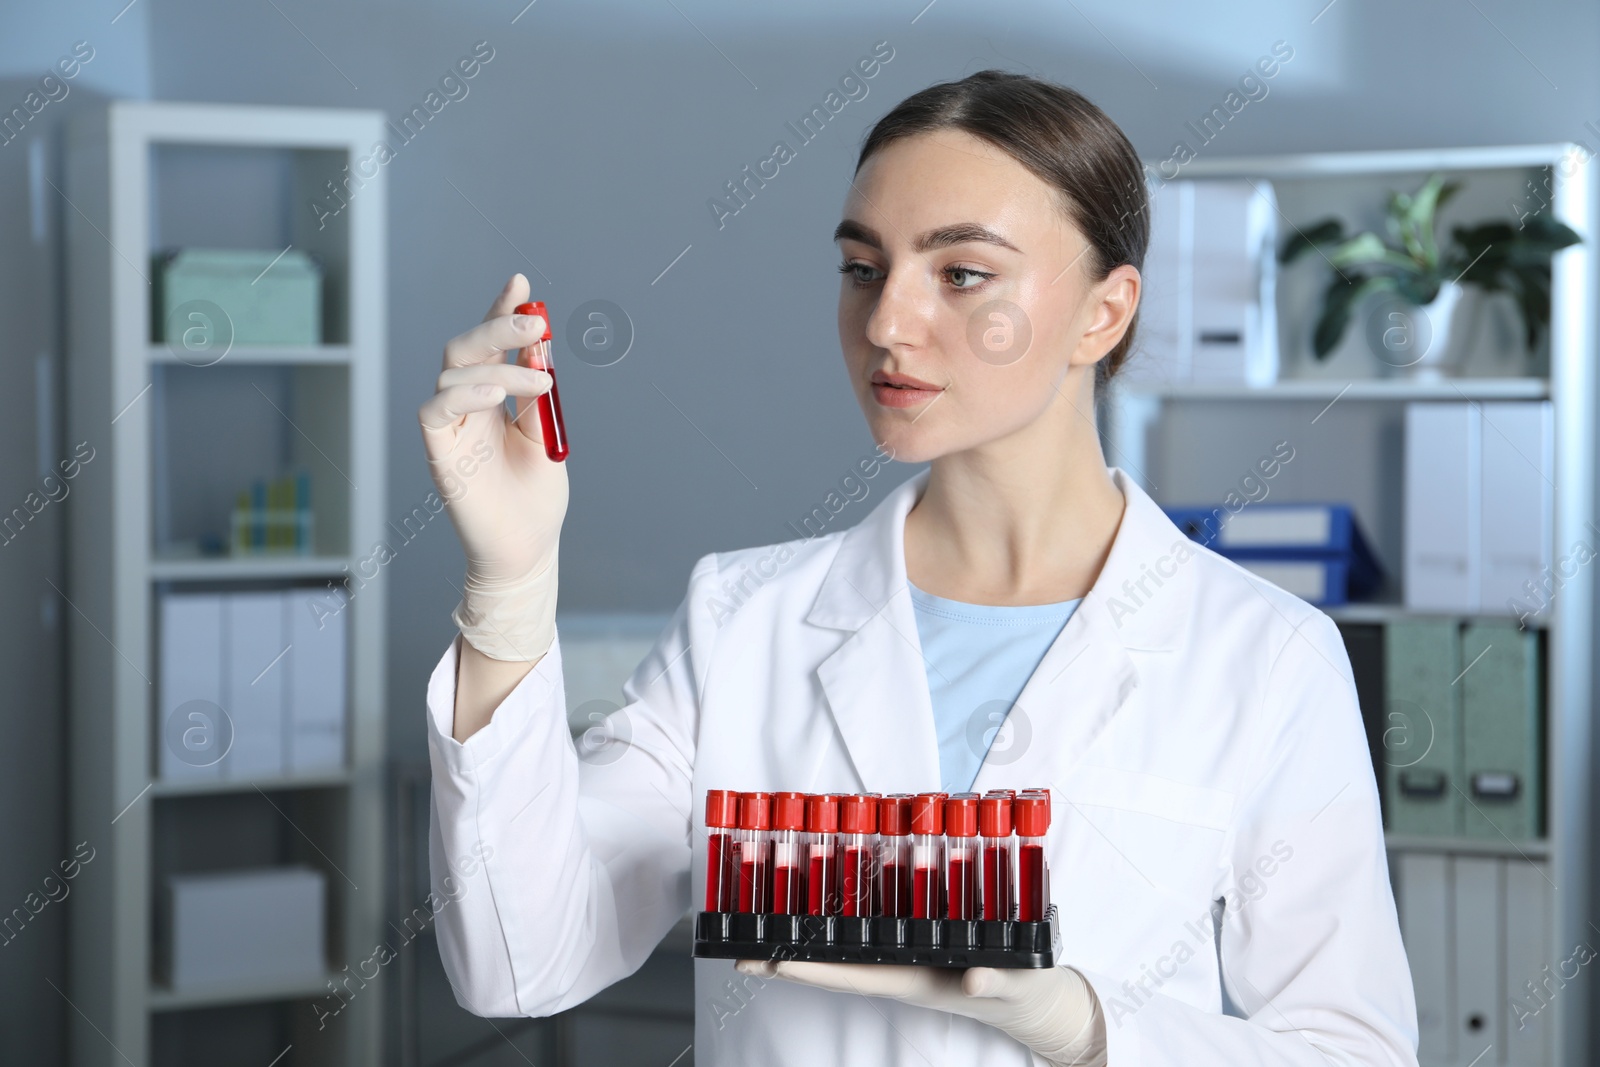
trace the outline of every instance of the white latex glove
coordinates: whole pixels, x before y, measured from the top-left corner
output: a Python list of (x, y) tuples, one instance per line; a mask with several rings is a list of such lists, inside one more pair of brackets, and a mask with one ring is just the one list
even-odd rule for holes
[(735, 965), (741, 973), (780, 978), (834, 991), (892, 998), (910, 1004), (962, 1015), (1002, 1030), (1051, 1064), (1105, 1067), (1106, 1043), (1103, 1017), (1097, 997), (1082, 976), (1068, 967), (1035, 970), (984, 968), (961, 970), (921, 966), (742, 960)]
[[(491, 659), (518, 662), (536, 662), (553, 644), (559, 534), (569, 498), (566, 466), (545, 456), (534, 398), (551, 389), (550, 374), (506, 361), (506, 355), (538, 341), (546, 325), (538, 316), (512, 316), (512, 309), (529, 298), (529, 282), (518, 272), (498, 295), (481, 324), (447, 342), (436, 394), (420, 408), (419, 418), (431, 473), (466, 552), (467, 568), (463, 600), (453, 616), (465, 639)], [(503, 404), (507, 395), (518, 397), (516, 417), (508, 417)]]

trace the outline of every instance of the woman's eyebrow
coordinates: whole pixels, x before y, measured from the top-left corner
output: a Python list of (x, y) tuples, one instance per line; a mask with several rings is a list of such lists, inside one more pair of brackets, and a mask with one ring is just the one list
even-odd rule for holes
[[(967, 222), (935, 228), (918, 235), (913, 242), (913, 249), (921, 254), (940, 248), (966, 243), (990, 243), (1021, 253), (1019, 249), (997, 232), (980, 224)], [(850, 239), (880, 250), (882, 246), (881, 238), (875, 230), (854, 220), (846, 219), (837, 226), (833, 240)]]

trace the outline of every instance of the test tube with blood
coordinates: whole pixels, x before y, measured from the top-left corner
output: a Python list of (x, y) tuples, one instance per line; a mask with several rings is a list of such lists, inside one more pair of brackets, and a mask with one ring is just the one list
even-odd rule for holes
[(806, 880), (807, 901), (806, 914), (818, 916), (839, 914), (839, 886), (837, 844), (839, 824), (839, 797), (832, 795), (808, 795), (805, 805), (806, 847), (809, 853)]
[(914, 796), (911, 803), (912, 857), (912, 883), (911, 914), (913, 918), (934, 919), (942, 917), (943, 841), (946, 796), (940, 792)]
[(874, 854), (874, 839), (877, 833), (878, 797), (864, 794), (843, 797), (840, 804), (841, 886), (840, 916), (849, 917), (870, 917), (873, 913), (874, 870), (876, 866)]
[(1018, 920), (1023, 921), (1044, 921), (1051, 902), (1048, 867), (1045, 856), (1045, 843), (1051, 817), (1051, 804), (1047, 791), (1025, 791), (1016, 798), (1013, 806), (1015, 826), (1018, 837)]
[(999, 792), (991, 792), (979, 801), (978, 815), (981, 856), (980, 909), (983, 920), (1010, 920), (1013, 916), (1013, 851), (1012, 830), (1013, 802), (1011, 797)]
[(879, 803), (878, 825), (879, 839), (878, 847), (879, 893), (878, 915), (901, 918), (911, 917), (911, 811), (912, 797), (908, 794), (896, 794), (882, 798)]
[(738, 821), (738, 793), (728, 790), (708, 790), (706, 805), (706, 822), (708, 841), (708, 851), (706, 889), (706, 912), (732, 912), (735, 908), (737, 893), (735, 866), (735, 837)]
[(570, 451), (551, 356), (551, 344), (552, 336), (547, 309), (541, 300), (517, 305), (513, 314), (538, 316), (546, 322), (541, 339), (534, 344), (523, 348), (518, 357), (518, 363), (523, 366), (546, 371), (551, 377), (551, 385), (548, 392), (537, 397), (534, 404), (537, 408), (544, 448), (548, 458), (557, 462), (565, 461)]
[(757, 913), (770, 911), (772, 893), (771, 878), (772, 844), (770, 838), (772, 811), (772, 794), (763, 792), (739, 794), (738, 861), (738, 912)]
[(772, 903), (770, 911), (779, 914), (802, 914), (805, 910), (804, 880), (807, 852), (805, 829), (805, 794), (797, 792), (780, 792), (774, 795), (771, 837), (773, 854)]
[(977, 843), (979, 796), (975, 792), (951, 794), (945, 805), (945, 870), (946, 918), (954, 920), (969, 920), (978, 918)]

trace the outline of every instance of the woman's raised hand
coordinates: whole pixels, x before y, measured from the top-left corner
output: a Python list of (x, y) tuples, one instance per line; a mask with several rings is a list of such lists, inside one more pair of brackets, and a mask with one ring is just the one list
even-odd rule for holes
[[(512, 315), (513, 308), (529, 299), (529, 281), (520, 273), (513, 276), (494, 301), (482, 323), (447, 342), (436, 392), (420, 409), (419, 416), (431, 474), (461, 540), (468, 564), (464, 597), (455, 617), (469, 643), (491, 658), (524, 663), (539, 660), (553, 640), (557, 549), (568, 500), (566, 464), (551, 461), (544, 452), (535, 398), (551, 389), (552, 377), (544, 371), (506, 362), (505, 354), (539, 341), (546, 324), (539, 317)], [(508, 395), (518, 398), (516, 416), (508, 416), (503, 402)]]

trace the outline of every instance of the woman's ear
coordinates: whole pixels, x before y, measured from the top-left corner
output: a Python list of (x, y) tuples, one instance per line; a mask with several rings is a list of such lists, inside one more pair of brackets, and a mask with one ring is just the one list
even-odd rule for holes
[(1090, 289), (1088, 299), (1093, 308), (1090, 324), (1082, 336), (1077, 350), (1072, 359), (1072, 364), (1094, 364), (1113, 349), (1127, 332), (1133, 321), (1142, 291), (1142, 278), (1137, 269), (1127, 263), (1116, 267)]

